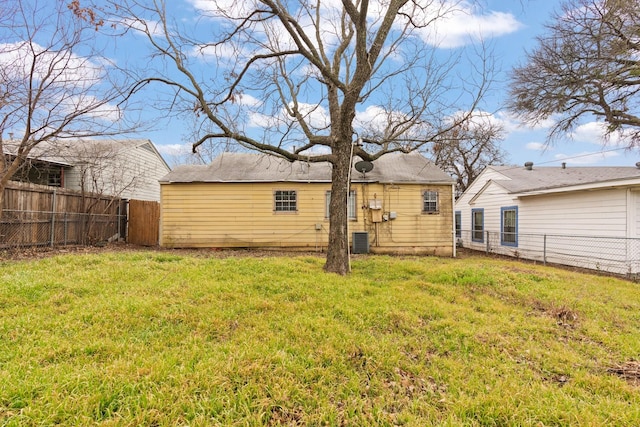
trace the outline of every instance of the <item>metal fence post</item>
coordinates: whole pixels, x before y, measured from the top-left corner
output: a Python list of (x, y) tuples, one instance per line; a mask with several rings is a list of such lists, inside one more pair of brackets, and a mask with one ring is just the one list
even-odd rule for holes
[(547, 240), (547, 236), (546, 233), (543, 237), (543, 265), (546, 265), (546, 256)]
[(489, 231), (486, 231), (486, 252), (488, 255), (490, 246), (489, 244), (489, 241), (490, 235)]

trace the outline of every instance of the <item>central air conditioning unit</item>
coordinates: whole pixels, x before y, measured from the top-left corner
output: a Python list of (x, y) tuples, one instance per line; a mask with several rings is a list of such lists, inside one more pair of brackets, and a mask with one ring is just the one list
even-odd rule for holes
[(352, 242), (353, 246), (352, 253), (355, 254), (365, 254), (369, 253), (369, 232), (353, 232), (352, 237)]

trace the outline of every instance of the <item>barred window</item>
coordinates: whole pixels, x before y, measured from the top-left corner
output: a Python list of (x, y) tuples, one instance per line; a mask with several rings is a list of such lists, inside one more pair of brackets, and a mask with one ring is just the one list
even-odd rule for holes
[(276, 190), (274, 193), (274, 210), (277, 212), (293, 212), (297, 211), (297, 192), (294, 190)]
[[(356, 197), (356, 192), (352, 190), (349, 194), (348, 211), (348, 218), (351, 220), (357, 220)], [(329, 218), (330, 214), (330, 203), (331, 191), (327, 191), (325, 197), (325, 218)]]
[(438, 193), (439, 192), (435, 191), (428, 190), (423, 192), (423, 207), (422, 211), (425, 213), (438, 213)]

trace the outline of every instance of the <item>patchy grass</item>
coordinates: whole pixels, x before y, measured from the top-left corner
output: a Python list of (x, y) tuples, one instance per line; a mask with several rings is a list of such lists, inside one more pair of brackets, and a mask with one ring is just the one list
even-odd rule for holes
[(11, 261), (0, 264), (0, 424), (9, 426), (66, 425), (162, 426), (261, 425), (514, 425), (640, 425), (640, 391), (637, 378), (640, 353), (640, 286), (621, 280), (505, 260), (470, 257), (466, 259), (365, 257), (354, 260), (352, 276), (342, 277), (322, 273), (323, 259), (310, 256), (258, 258), (212, 258), (159, 252), (138, 252), (59, 256), (33, 261)]

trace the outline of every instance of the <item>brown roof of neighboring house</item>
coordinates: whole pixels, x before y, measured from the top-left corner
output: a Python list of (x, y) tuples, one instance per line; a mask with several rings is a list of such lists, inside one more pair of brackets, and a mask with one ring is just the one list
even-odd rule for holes
[[(187, 165), (179, 166), (160, 180), (161, 183), (224, 182), (331, 182), (331, 165), (326, 162), (316, 163), (299, 161), (291, 162), (281, 158), (259, 153), (223, 153), (208, 165)], [(408, 154), (400, 153), (386, 154), (373, 162), (374, 169), (364, 175), (353, 168), (352, 173), (352, 182), (413, 183), (438, 184), (452, 184), (456, 181), (436, 166), (428, 159), (416, 152)], [(354, 164), (360, 159), (355, 158)]]

